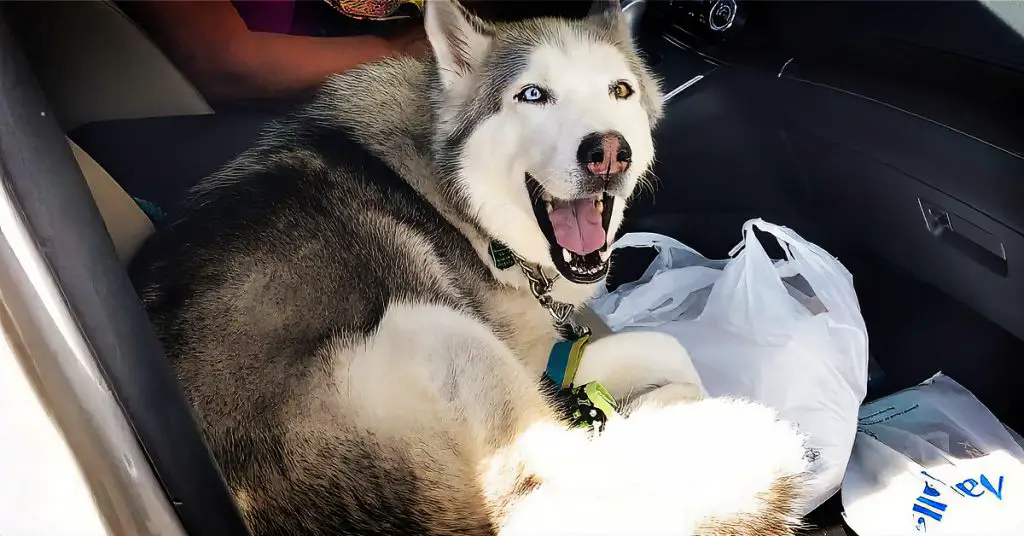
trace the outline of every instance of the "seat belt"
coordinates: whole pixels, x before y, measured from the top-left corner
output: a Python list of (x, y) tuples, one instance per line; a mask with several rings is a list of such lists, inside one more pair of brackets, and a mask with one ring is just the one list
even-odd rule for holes
[(119, 258), (123, 264), (127, 264), (138, 250), (146, 239), (156, 231), (153, 224), (137, 204), (96, 161), (76, 144), (68, 139), (76, 159), (91, 192)]

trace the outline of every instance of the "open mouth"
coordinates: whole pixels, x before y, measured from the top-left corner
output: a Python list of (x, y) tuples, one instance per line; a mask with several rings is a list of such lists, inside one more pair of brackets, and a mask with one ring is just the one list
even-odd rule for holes
[(556, 268), (564, 278), (575, 283), (586, 284), (598, 281), (606, 275), (608, 268), (608, 230), (615, 198), (608, 191), (576, 199), (559, 199), (549, 195), (534, 178), (527, 173), (526, 180), (535, 215), (542, 231), (549, 242), (552, 259)]

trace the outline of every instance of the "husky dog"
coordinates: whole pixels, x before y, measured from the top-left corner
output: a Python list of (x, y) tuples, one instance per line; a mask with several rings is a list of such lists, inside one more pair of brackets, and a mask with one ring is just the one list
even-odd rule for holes
[(658, 85), (637, 55), (617, 1), (599, 1), (584, 20), (538, 19), (500, 25), (482, 22), (452, 0), (427, 0), (424, 18), (433, 54), (428, 60), (396, 59), (368, 65), (329, 80), (316, 101), (270, 128), (256, 145), (199, 186), (187, 214), (149, 241), (132, 265), (131, 274), (244, 517), (254, 535), (784, 535), (793, 532), (806, 466), (802, 436), (768, 409), (751, 403), (704, 397), (686, 351), (667, 334), (629, 333), (601, 337), (587, 346), (573, 384), (601, 383), (619, 403), (599, 432), (570, 426), (540, 383), (562, 319), (588, 298), (607, 275), (610, 243), (621, 223), (628, 198), (653, 162), (652, 128), (661, 114)]

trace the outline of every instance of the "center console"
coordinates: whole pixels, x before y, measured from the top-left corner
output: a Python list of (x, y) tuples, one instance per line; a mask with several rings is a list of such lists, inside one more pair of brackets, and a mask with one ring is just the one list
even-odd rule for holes
[(747, 7), (736, 0), (668, 0), (663, 6), (666, 16), (675, 24), (711, 39), (726, 39), (740, 31), (745, 23)]

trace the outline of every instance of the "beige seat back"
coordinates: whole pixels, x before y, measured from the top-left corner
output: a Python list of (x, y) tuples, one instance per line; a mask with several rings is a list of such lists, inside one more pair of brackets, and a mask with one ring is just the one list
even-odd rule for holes
[(212, 113), (211, 108), (198, 92), (142, 30), (109, 0), (34, 1), (6, 2), (5, 8), (14, 21), (23, 47), (47, 98), (63, 128), (66, 132), (82, 124), (95, 121), (178, 115), (195, 115)]
[(121, 262), (126, 265), (148, 237), (154, 233), (154, 226), (137, 204), (102, 167), (74, 142), (68, 140), (75, 157), (89, 187)]

